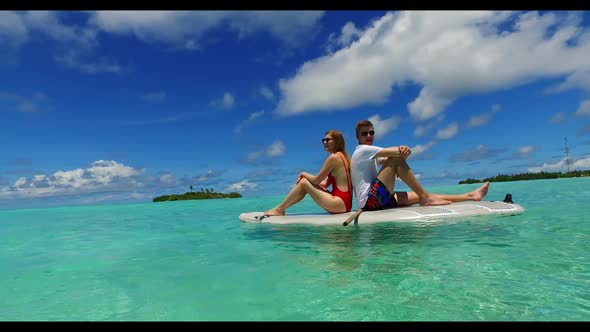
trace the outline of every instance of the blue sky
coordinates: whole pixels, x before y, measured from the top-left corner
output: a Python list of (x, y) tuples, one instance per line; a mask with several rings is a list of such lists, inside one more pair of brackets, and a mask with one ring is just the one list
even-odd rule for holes
[(378, 146), (408, 145), (414, 150), (409, 163), (425, 186), (456, 184), (459, 180), (511, 173), (566, 170), (564, 137), (568, 139), (572, 169), (590, 169), (590, 18), (588, 12), (553, 12), (301, 11), (257, 12), (195, 11), (1, 12), (0, 17), (0, 126), (0, 208), (149, 201), (156, 195), (186, 192), (189, 185), (225, 192), (237, 191), (248, 197), (286, 194), (301, 171), (317, 173), (326, 155), (320, 140), (328, 129), (342, 130), (350, 154), (355, 148), (354, 124), (367, 118), (375, 122)]

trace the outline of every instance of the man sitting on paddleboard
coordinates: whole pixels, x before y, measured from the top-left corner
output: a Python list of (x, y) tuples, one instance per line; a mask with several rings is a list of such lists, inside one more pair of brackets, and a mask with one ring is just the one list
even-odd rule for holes
[[(418, 203), (422, 205), (442, 205), (469, 200), (480, 201), (487, 193), (489, 186), (489, 181), (479, 188), (470, 192), (457, 195), (435, 194), (427, 192), (419, 183), (406, 161), (407, 157), (412, 153), (408, 146), (390, 147), (384, 148), (373, 145), (375, 132), (373, 124), (368, 120), (361, 120), (355, 127), (358, 144), (351, 158), (351, 178), (357, 201), (358, 208), (367, 211), (372, 211), (404, 206), (409, 206)], [(414, 191), (408, 192), (395, 192), (394, 189), (396, 176), (406, 183)], [(382, 166), (378, 172), (377, 164)]]

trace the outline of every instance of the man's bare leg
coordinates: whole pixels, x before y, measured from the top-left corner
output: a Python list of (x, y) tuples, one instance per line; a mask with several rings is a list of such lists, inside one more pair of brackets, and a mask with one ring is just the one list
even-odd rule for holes
[(419, 183), (406, 161), (401, 158), (391, 157), (387, 159), (378, 175), (378, 179), (385, 184), (390, 193), (394, 193), (395, 179), (397, 176), (409, 186), (418, 197), (420, 205), (446, 205), (451, 203), (451, 201), (438, 197), (426, 191)]
[[(453, 195), (432, 193), (436, 197), (454, 202), (459, 202), (471, 200), (476, 201), (481, 201), (486, 195), (488, 191), (489, 187), (489, 182), (486, 182), (485, 184), (478, 188), (470, 192), (462, 194)], [(415, 204), (420, 201), (420, 197), (414, 192), (396, 192), (395, 194), (398, 205), (403, 206), (410, 206)]]

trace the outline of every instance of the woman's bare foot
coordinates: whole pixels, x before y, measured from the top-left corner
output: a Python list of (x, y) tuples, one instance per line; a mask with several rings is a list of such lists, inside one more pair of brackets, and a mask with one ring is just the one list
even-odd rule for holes
[(433, 195), (429, 195), (424, 198), (420, 200), (420, 205), (423, 206), (430, 206), (447, 205), (453, 202), (443, 199), (439, 198)]
[(274, 208), (264, 212), (264, 215), (269, 216), (283, 216), (285, 215), (285, 211), (277, 207)]
[(489, 181), (477, 189), (467, 194), (467, 196), (471, 199), (475, 201), (481, 201), (486, 195), (488, 191), (489, 187)]

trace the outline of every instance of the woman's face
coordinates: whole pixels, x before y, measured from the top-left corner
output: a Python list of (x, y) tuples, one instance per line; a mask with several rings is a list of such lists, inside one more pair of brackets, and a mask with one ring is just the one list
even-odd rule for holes
[(329, 152), (333, 152), (335, 143), (334, 139), (330, 134), (326, 134), (322, 140), (323, 146), (324, 144), (324, 149)]

